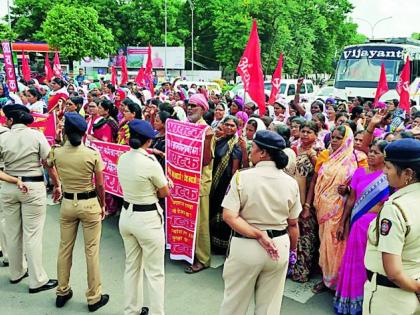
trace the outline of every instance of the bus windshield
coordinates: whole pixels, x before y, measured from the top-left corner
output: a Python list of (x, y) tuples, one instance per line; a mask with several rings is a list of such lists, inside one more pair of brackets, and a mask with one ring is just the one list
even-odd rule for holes
[(387, 82), (397, 82), (402, 65), (402, 60), (372, 59), (362, 58), (364, 59), (354, 59), (340, 60), (337, 68), (336, 81), (370, 81), (374, 82), (378, 81), (380, 74), (381, 68), (381, 64), (384, 63), (386, 71)]

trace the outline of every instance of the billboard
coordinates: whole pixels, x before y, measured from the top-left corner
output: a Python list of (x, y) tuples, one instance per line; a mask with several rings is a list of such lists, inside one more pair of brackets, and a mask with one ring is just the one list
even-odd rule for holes
[[(166, 68), (171, 69), (185, 69), (185, 47), (166, 47)], [(138, 68), (146, 66), (147, 58), (147, 53), (148, 47), (127, 47), (127, 68)], [(152, 47), (152, 61), (153, 69), (165, 69), (165, 47)]]

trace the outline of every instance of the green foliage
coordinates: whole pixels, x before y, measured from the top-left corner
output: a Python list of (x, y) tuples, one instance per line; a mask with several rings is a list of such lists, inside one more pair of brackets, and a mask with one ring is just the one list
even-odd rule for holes
[(95, 9), (89, 7), (73, 6), (67, 6), (63, 4), (56, 4), (48, 13), (46, 19), (42, 25), (42, 33), (39, 33), (48, 43), (52, 47), (60, 51), (62, 55), (66, 56), (71, 60), (79, 60), (84, 57), (88, 56), (93, 57), (107, 57), (109, 53), (114, 50), (114, 38), (111, 32), (98, 22), (98, 15)]
[(414, 39), (420, 40), (420, 33), (414, 33), (410, 36)]
[(9, 26), (7, 24), (1, 23), (0, 24), (0, 41), (5, 41), (3, 40), (11, 41), (15, 40), (17, 36), (17, 34), (11, 30)]

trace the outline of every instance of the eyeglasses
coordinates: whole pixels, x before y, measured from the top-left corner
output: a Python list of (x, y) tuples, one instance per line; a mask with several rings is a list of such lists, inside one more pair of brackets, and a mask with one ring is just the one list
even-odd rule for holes
[(195, 104), (189, 104), (188, 103), (187, 108), (191, 108), (192, 109), (197, 107), (197, 105)]

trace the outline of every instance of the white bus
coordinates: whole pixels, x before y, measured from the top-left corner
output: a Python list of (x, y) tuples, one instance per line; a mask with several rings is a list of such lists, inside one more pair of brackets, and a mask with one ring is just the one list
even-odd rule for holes
[(386, 71), (386, 75), (388, 83), (389, 91), (380, 98), (383, 101), (400, 98), (395, 89), (407, 55), (410, 55), (411, 65), (410, 92), (411, 98), (419, 104), (420, 98), (420, 41), (404, 38), (392, 38), (394, 39), (376, 40), (364, 44), (345, 47), (338, 62), (336, 72), (334, 87), (334, 96), (341, 99), (350, 100), (355, 97), (360, 96), (367, 100), (373, 100), (374, 98), (380, 74), (381, 64), (384, 63)]

